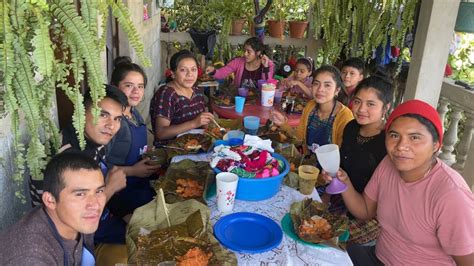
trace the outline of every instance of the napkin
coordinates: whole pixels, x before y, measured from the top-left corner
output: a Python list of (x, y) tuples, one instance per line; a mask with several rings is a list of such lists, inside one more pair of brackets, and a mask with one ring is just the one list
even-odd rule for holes
[(264, 140), (257, 136), (251, 135), (246, 134), (244, 140), (244, 145), (246, 145), (258, 148), (264, 150), (266, 150), (272, 153), (274, 152), (274, 149), (272, 147), (272, 141), (269, 139)]

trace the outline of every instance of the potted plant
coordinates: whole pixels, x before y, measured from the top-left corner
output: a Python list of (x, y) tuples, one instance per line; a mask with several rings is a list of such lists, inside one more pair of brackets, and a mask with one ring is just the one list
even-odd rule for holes
[(298, 0), (293, 0), (289, 2), (291, 3), (287, 3), (287, 8), (286, 12), (289, 25), (289, 34), (291, 38), (296, 38), (300, 39), (303, 38), (307, 27), (308, 23), (307, 17), (310, 5), (310, 1)]
[[(98, 23), (100, 17), (106, 23), (110, 9), (122, 28), (127, 33), (128, 38), (144, 65), (149, 65), (149, 61), (143, 55), (144, 48), (136, 29), (130, 19), (128, 8), (120, 1), (108, 0), (101, 3), (94, 1), (82, 1), (79, 10), (73, 2), (64, 0), (51, 0), (49, 1), (5, 1), (0, 7), (2, 18), (2, 29), (4, 33), (0, 46), (1, 58), (1, 68), (5, 72), (0, 81), (5, 89), (5, 107), (11, 118), (15, 153), (14, 164), (15, 168), (13, 178), (19, 189), (16, 194), (24, 203), (26, 198), (20, 190), (26, 169), (33, 179), (43, 179), (42, 172), (48, 159), (58, 150), (60, 143), (59, 130), (50, 114), (56, 95), (56, 88), (62, 89), (74, 105), (73, 123), (81, 143), (81, 147), (85, 147), (84, 134), (85, 109), (82, 103), (81, 84), (85, 83), (85, 78), (87, 74), (87, 85), (90, 89), (93, 100), (93, 113), (98, 116), (97, 102), (105, 95), (104, 85), (106, 81), (101, 66), (101, 54), (104, 50), (107, 32), (105, 23)], [(24, 119), (29, 137), (28, 142), (24, 143), (20, 135), (20, 129)]]
[(286, 19), (286, 9), (287, 3), (283, 0), (275, 0), (272, 4), (270, 8), (269, 15), (270, 19), (268, 21), (267, 19), (268, 28), (268, 32), (271, 37), (279, 38), (283, 38), (284, 31), (286, 23), (285, 19)]

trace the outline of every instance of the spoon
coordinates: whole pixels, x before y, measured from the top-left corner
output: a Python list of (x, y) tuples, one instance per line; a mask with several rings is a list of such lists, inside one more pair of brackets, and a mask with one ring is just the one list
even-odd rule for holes
[(221, 127), (214, 118), (211, 118), (211, 119), (215, 125), (219, 128), (219, 131), (223, 134), (227, 132), (225, 128)]

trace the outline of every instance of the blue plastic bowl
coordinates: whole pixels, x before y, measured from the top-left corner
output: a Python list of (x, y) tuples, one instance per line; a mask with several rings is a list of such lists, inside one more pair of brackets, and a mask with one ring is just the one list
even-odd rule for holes
[[(276, 176), (265, 178), (255, 179), (257, 178), (247, 178), (239, 177), (236, 195), (236, 199), (247, 201), (258, 201), (268, 199), (274, 196), (279, 190), (284, 176), (288, 174), (290, 167), (288, 161), (282, 156), (273, 152), (272, 156), (278, 160), (282, 160), (284, 164), (284, 168), (283, 172)], [(221, 171), (215, 167), (214, 169), (213, 169), (215, 173), (220, 173)]]

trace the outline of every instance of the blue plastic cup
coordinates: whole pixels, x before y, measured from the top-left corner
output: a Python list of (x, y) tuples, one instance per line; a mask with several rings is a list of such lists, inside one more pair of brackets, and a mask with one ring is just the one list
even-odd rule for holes
[(245, 101), (245, 97), (235, 96), (235, 111), (238, 113), (242, 113), (244, 108)]
[(244, 126), (246, 133), (252, 135), (256, 135), (258, 131), (260, 123), (260, 118), (255, 116), (248, 116), (244, 117)]

